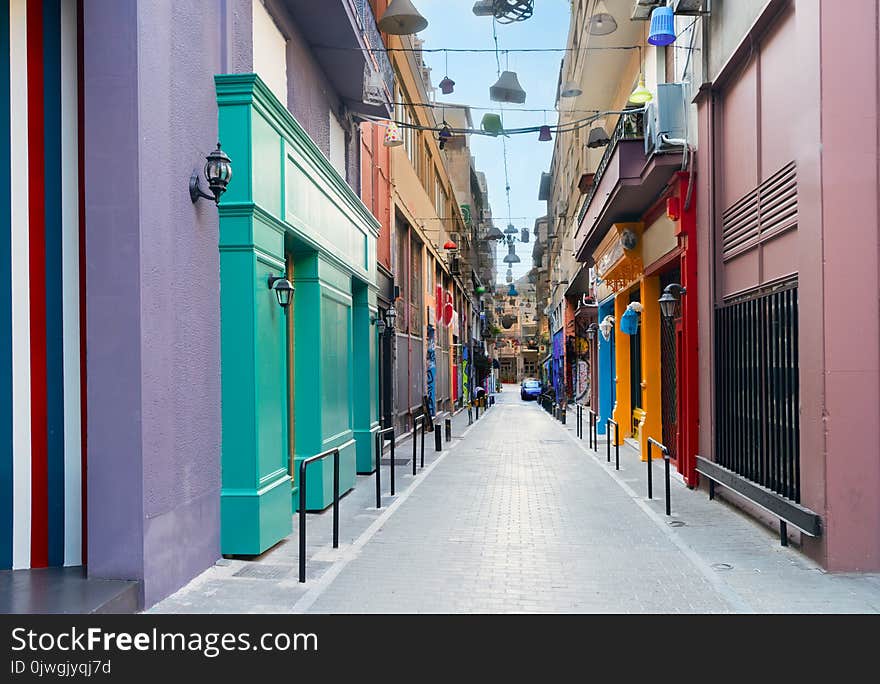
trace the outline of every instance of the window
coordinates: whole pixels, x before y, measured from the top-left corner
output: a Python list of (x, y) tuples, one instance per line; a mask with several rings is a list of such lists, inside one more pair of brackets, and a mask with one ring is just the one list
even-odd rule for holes
[(410, 254), (411, 258), (410, 267), (410, 334), (421, 337), (422, 333), (422, 296), (423, 292), (422, 271), (422, 244), (413, 238), (410, 244)]
[(253, 66), (254, 70), (266, 84), (280, 102), (286, 107), (288, 103), (287, 90), (286, 50), (287, 41), (262, 1), (256, 0), (252, 3), (253, 25)]
[(398, 287), (400, 299), (395, 304), (397, 315), (396, 329), (406, 333), (408, 324), (408, 308), (407, 303), (408, 284), (407, 273), (408, 245), (409, 239), (407, 226), (398, 222), (396, 232), (396, 261), (394, 268), (396, 276), (395, 283)]
[(346, 169), (346, 157), (345, 132), (334, 114), (330, 111), (329, 116), (329, 159), (332, 165), (342, 178), (347, 178)]
[[(445, 219), (447, 216), (448, 197), (443, 187), (438, 174), (435, 177), (434, 198), (437, 214), (441, 219)], [(448, 229), (450, 226), (446, 226)]]

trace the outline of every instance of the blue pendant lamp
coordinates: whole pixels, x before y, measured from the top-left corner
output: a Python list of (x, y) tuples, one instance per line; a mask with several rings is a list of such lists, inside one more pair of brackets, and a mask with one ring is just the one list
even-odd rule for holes
[(674, 16), (672, 8), (667, 6), (654, 8), (651, 15), (650, 31), (647, 41), (651, 44), (657, 46), (665, 46), (674, 42), (676, 38), (674, 26)]

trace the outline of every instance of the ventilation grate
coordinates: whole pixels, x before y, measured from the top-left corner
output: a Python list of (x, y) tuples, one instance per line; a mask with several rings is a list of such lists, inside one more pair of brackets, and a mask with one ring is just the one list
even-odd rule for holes
[(724, 211), (722, 215), (722, 258), (726, 260), (735, 256), (776, 234), (796, 226), (798, 211), (796, 163), (792, 161)]

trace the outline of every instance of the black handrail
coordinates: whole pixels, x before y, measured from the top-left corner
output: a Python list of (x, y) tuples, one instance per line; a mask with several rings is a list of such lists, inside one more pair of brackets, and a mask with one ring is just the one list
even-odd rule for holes
[(615, 469), (619, 471), (619, 427), (616, 421), (610, 418), (606, 419), (606, 430), (608, 442), (607, 443), (607, 462), (610, 462), (611, 434), (610, 426), (614, 425), (614, 436), (615, 458)]
[(671, 515), (670, 490), (670, 458), (668, 449), (662, 444), (652, 438), (648, 438), (648, 452), (647, 456), (648, 470), (648, 498), (652, 499), (652, 447), (657, 447), (663, 455), (665, 470), (665, 507), (667, 516)]
[(299, 581), (304, 584), (306, 572), (306, 468), (308, 464), (322, 459), (333, 454), (334, 465), (333, 473), (333, 548), (338, 548), (339, 508), (339, 448), (333, 448), (315, 456), (302, 460), (300, 464), (299, 493)]
[(381, 477), (380, 472), (381, 458), (383, 451), (384, 434), (391, 433), (391, 452), (392, 470), (395, 451), (395, 435), (394, 426), (378, 430), (376, 436), (376, 469), (375, 473), (376, 491), (376, 505), (377, 509), (381, 508)]

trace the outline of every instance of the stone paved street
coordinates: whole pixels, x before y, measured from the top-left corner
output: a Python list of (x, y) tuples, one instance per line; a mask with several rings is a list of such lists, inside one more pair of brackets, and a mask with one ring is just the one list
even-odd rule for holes
[[(375, 509), (373, 478), (359, 477), (357, 488), (343, 499), (340, 549), (330, 548), (330, 512), (309, 516), (309, 581), (302, 585), (296, 580), (297, 533), (256, 560), (224, 560), (154, 608), (153, 612), (306, 612), (339, 613), (380, 612), (612, 612), (616, 613), (731, 612), (880, 612), (880, 576), (828, 575), (794, 548), (781, 548), (776, 535), (719, 500), (710, 503), (702, 492), (688, 490), (676, 479), (672, 486), (672, 518), (664, 516), (661, 462), (654, 465), (655, 499), (645, 499), (645, 465), (628, 445), (621, 449), (621, 471), (605, 463), (604, 441), (596, 454), (575, 437), (573, 413), (564, 427), (534, 403), (522, 403), (514, 386), (496, 397), (496, 405), (469, 428), (464, 411), (454, 418), (454, 440), (435, 458), (431, 434), (426, 441), (426, 468), (413, 479), (408, 465), (398, 467), (398, 494), (385, 497), (382, 512)], [(410, 456), (411, 444), (405, 441), (398, 447), (398, 458)], [(387, 466), (383, 467), (383, 490), (388, 491)]]

